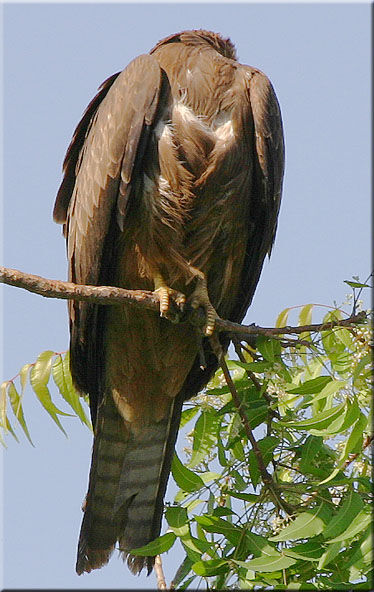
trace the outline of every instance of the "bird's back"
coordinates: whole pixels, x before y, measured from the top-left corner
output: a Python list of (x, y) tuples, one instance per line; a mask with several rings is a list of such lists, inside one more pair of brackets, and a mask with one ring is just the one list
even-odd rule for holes
[(210, 294), (213, 304), (222, 316), (230, 316), (233, 301), (238, 291), (244, 254), (242, 247), (248, 238), (249, 199), (252, 185), (253, 163), (250, 134), (252, 134), (249, 101), (243, 106), (244, 87), (242, 66), (235, 60), (229, 41), (220, 48), (222, 54), (197, 31), (196, 35), (186, 35), (158, 44), (152, 52), (163, 72), (163, 104), (154, 125), (153, 132), (144, 160), (143, 183), (139, 188), (137, 212), (138, 220), (152, 220), (152, 224), (146, 225), (152, 232), (138, 237), (140, 268), (155, 259), (163, 261), (168, 270), (172, 286), (184, 290), (191, 279), (188, 268), (191, 264), (205, 273), (209, 279)]

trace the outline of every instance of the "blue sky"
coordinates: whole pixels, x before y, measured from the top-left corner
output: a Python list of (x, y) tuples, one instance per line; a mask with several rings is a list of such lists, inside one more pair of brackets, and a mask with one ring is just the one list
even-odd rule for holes
[[(4, 6), (4, 199), (3, 203), (4, 265), (58, 280), (66, 277), (65, 245), (59, 227), (52, 222), (52, 208), (61, 177), (61, 164), (75, 125), (101, 82), (113, 73), (124, 68), (134, 56), (148, 51), (158, 40), (171, 33), (190, 28), (206, 28), (230, 37), (237, 47), (240, 62), (261, 68), (271, 78), (281, 104), (286, 138), (286, 174), (278, 234), (270, 262), (266, 263), (247, 321), (271, 326), (284, 307), (311, 302), (325, 304), (344, 301), (348, 289), (342, 281), (358, 274), (364, 280), (370, 272), (370, 10), (369, 4), (149, 4), (8, 4)], [(70, 438), (60, 433), (28, 389), (25, 396), (25, 412), (36, 448), (32, 448), (21, 436), (21, 445), (9, 437), (4, 459), (4, 588), (155, 588), (154, 576), (133, 577), (115, 554), (107, 567), (79, 578), (73, 571), (81, 516), (80, 506), (86, 491), (92, 435), (73, 417), (63, 421)], [(68, 342), (66, 303), (42, 298), (14, 288), (3, 287), (3, 380), (13, 377), (24, 363), (34, 361), (40, 352), (49, 348), (57, 352), (66, 350)], [(183, 555), (173, 552), (164, 560), (168, 583)], [(318, 322), (322, 313), (317, 309), (314, 319)]]

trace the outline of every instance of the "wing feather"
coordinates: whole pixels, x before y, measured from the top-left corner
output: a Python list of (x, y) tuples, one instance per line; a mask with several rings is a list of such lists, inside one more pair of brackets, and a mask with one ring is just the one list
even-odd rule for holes
[(255, 131), (255, 141), (258, 165), (257, 170), (258, 183), (261, 187), (262, 194), (269, 210), (269, 220), (270, 242), (267, 250), (270, 255), (275, 236), (277, 219), (281, 200), (285, 158), (284, 151), (284, 139), (282, 122), (279, 104), (271, 82), (262, 72), (252, 69), (252, 75), (249, 79), (249, 95), (253, 116)]
[[(258, 282), (266, 255), (270, 255), (275, 236), (282, 191), (284, 168), (284, 142), (283, 129), (280, 108), (273, 87), (267, 76), (257, 69), (246, 66), (240, 66), (238, 70), (239, 84), (241, 90), (239, 103), (239, 111), (236, 115), (239, 124), (246, 135), (242, 142), (255, 162), (251, 187), (243, 186), (241, 191), (250, 191), (251, 204), (250, 209), (249, 229), (245, 259), (241, 280), (241, 289), (231, 319), (236, 322), (241, 322), (252, 299)], [(242, 199), (248, 198), (242, 195)]]
[[(134, 170), (140, 167), (150, 130), (156, 116), (162, 82), (161, 70), (155, 58), (149, 55), (141, 55), (135, 59), (120, 73), (113, 76), (105, 82), (98, 94), (89, 105), (76, 129), (64, 162), (65, 175), (55, 202), (55, 220), (66, 223), (66, 231), (70, 281), (80, 284), (110, 284), (112, 275), (111, 256), (115, 236), (125, 222), (128, 201), (131, 197), (131, 184)], [(91, 409), (94, 417), (100, 391), (100, 340), (102, 336), (102, 312), (98, 306), (72, 301), (69, 306), (71, 322), (71, 368), (75, 384), (84, 392), (90, 392)]]
[(119, 72), (111, 76), (100, 85), (99, 91), (89, 104), (74, 132), (73, 137), (67, 151), (63, 164), (63, 169), (64, 177), (58, 192), (55, 202), (53, 214), (54, 221), (58, 223), (65, 223), (69, 204), (75, 183), (77, 165), (83, 144), (89, 129), (92, 124), (96, 112), (100, 104), (105, 97), (113, 83), (119, 74)]
[[(98, 109), (88, 135), (82, 148), (81, 165), (76, 174), (76, 181), (68, 214), (69, 234), (69, 258), (74, 252), (76, 269), (72, 270), (74, 279), (78, 283), (97, 284), (103, 264), (102, 256), (105, 239), (108, 233), (113, 211), (117, 205), (117, 199), (125, 195), (129, 197), (129, 192), (125, 190), (130, 183), (138, 146), (145, 127), (150, 125), (153, 119), (149, 115), (151, 111), (153, 117), (156, 111), (151, 109), (157, 102), (161, 84), (161, 71), (153, 56), (143, 55), (132, 61), (129, 65), (116, 79)], [(127, 205), (122, 198), (118, 205), (123, 224)], [(121, 182), (121, 192), (118, 191)]]

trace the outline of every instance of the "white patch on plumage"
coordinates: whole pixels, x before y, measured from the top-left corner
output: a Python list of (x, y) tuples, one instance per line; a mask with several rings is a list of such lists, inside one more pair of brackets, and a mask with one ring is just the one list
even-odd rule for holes
[(228, 121), (228, 122), (219, 127), (215, 130), (215, 136), (216, 134), (218, 140), (224, 141), (228, 141), (234, 137), (232, 121)]
[(149, 176), (144, 173), (143, 176), (144, 189), (145, 193), (153, 193), (155, 187), (155, 183), (154, 182)]
[(170, 125), (161, 120), (157, 125), (155, 128), (155, 134), (158, 141), (166, 141), (172, 143), (173, 140), (172, 133)]
[(165, 192), (170, 190), (170, 185), (167, 179), (161, 175), (160, 174), (158, 182), (159, 186), (159, 190)]
[(198, 121), (197, 118), (192, 110), (182, 102), (177, 102), (174, 107), (174, 110), (178, 112), (182, 119), (186, 122), (192, 122), (196, 123)]
[(217, 141), (222, 142), (226, 142), (234, 138), (234, 134), (231, 113), (224, 111), (218, 113), (214, 120), (211, 128), (203, 122), (204, 117), (195, 114), (191, 108), (185, 105), (183, 101), (178, 101), (174, 106), (174, 110), (178, 113), (182, 120), (187, 124), (192, 124), (201, 128), (206, 133), (213, 133)]
[(230, 113), (222, 111), (217, 116), (214, 121), (214, 128), (215, 134), (218, 140), (223, 141), (228, 141), (234, 137), (233, 126), (231, 117)]
[(185, 104), (182, 97), (182, 99), (174, 104), (174, 109), (181, 118), (184, 123), (201, 127), (204, 131), (206, 133), (211, 131), (208, 126), (205, 125), (203, 120), (207, 117), (200, 115), (196, 115), (192, 109)]

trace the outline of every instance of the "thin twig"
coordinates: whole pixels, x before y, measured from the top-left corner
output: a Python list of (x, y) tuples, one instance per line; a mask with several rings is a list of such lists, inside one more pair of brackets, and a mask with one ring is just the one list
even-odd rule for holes
[[(110, 286), (92, 286), (80, 285), (59, 280), (51, 280), (38, 276), (24, 273), (18, 270), (0, 267), (0, 282), (12, 286), (21, 288), (48, 298), (65, 299), (71, 299), (81, 301), (86, 301), (102, 305), (128, 304), (140, 308), (159, 311), (159, 299), (153, 292), (142, 290), (131, 290)], [(335, 327), (350, 327), (364, 321), (366, 317), (365, 310), (346, 319), (320, 324), (313, 324), (297, 327), (288, 326), (279, 328), (260, 327), (255, 325), (247, 326), (221, 319), (216, 319), (216, 331), (221, 332), (227, 332), (231, 336), (246, 341), (251, 336), (260, 334), (271, 337), (276, 335), (297, 334), (309, 331), (320, 331), (329, 330)]]
[(282, 499), (279, 490), (274, 481), (271, 475), (266, 468), (261, 451), (255, 438), (251, 427), (234, 384), (227, 366), (221, 346), (217, 338), (213, 337), (209, 340), (213, 350), (218, 359), (233, 400), (242, 421), (247, 437), (250, 442), (257, 461), (260, 472), (266, 488), (268, 489), (277, 507), (279, 507), (289, 515), (293, 514), (293, 508), (286, 502)]
[[(247, 361), (243, 355), (241, 349), (242, 351), (242, 346), (239, 340), (233, 339), (235, 351), (239, 359), (242, 363), (246, 363)], [(248, 377), (253, 383), (256, 389), (260, 392), (261, 390), (261, 384), (254, 373), (250, 369), (245, 369), (246, 373)], [(264, 398), (266, 399), (268, 403), (272, 403), (273, 401), (266, 391), (263, 394)]]
[[(279, 413), (271, 408), (270, 406), (273, 402), (273, 400), (269, 394), (265, 391), (261, 394), (269, 404), (268, 411), (268, 415), (266, 425), (267, 425), (266, 432), (269, 436), (271, 432), (272, 418), (275, 417), (280, 418)], [(261, 392), (262, 385), (256, 376), (252, 371), (247, 368), (245, 371), (248, 377), (254, 385), (257, 391)], [(242, 352), (242, 349), (245, 349), (238, 339), (233, 340), (235, 350), (238, 357), (241, 362), (245, 364), (246, 360)]]
[(157, 580), (157, 589), (160, 590), (168, 590), (163, 570), (162, 562), (160, 554), (155, 557), (155, 561), (154, 568)]

